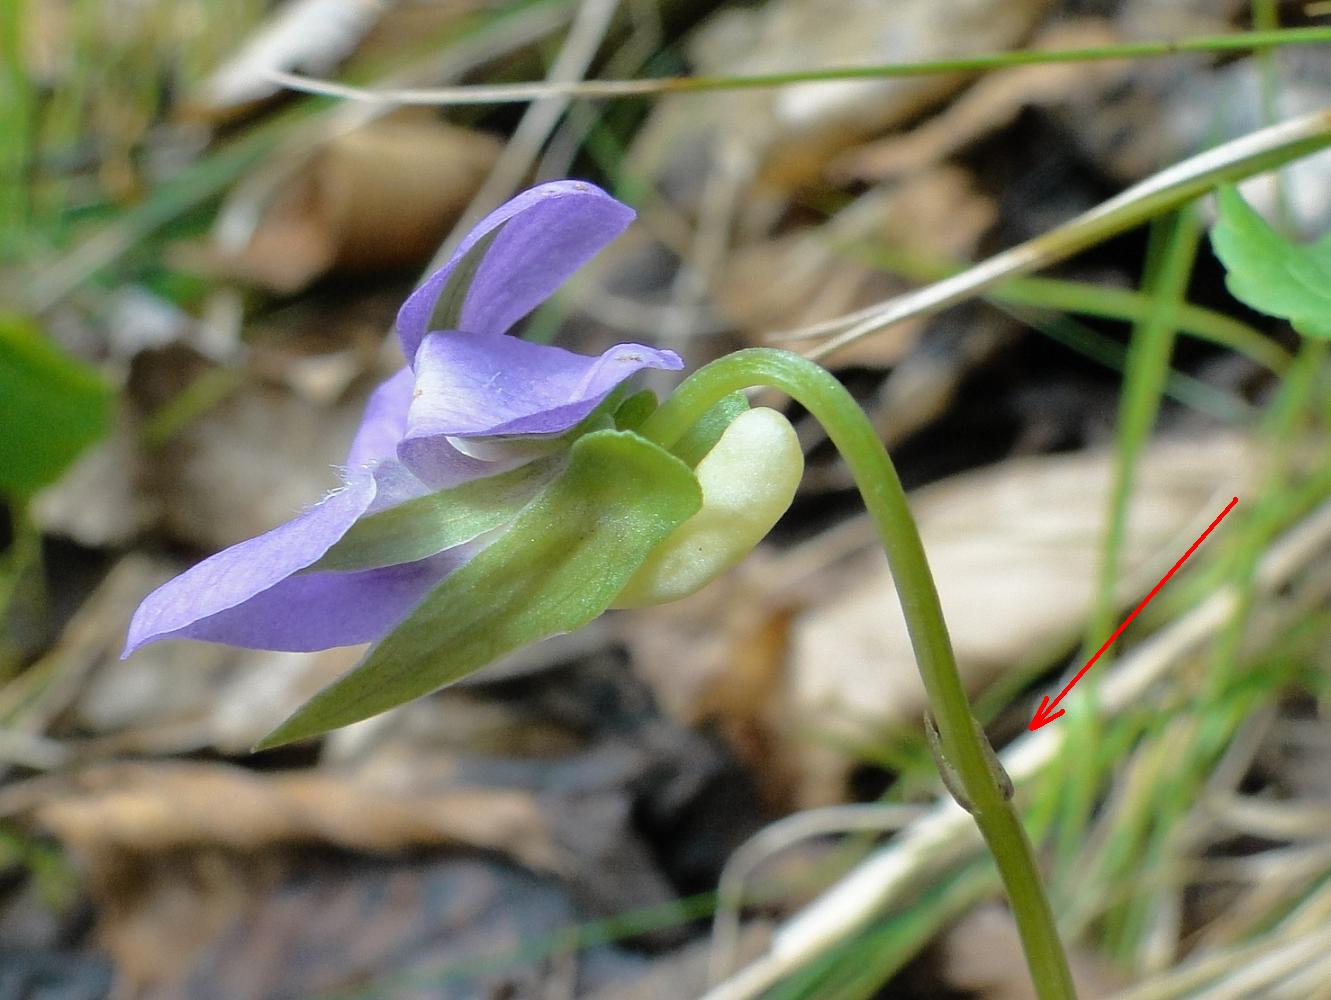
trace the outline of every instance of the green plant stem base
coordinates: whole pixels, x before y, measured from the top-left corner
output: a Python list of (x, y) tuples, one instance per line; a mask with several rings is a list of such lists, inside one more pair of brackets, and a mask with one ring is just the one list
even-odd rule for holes
[(640, 434), (668, 449), (713, 405), (733, 392), (760, 386), (774, 387), (790, 395), (819, 420), (846, 461), (879, 532), (894, 579), (936, 727), (945, 770), (950, 769), (989, 848), (1006, 889), (1038, 996), (1043, 1000), (1075, 998), (1075, 990), (1029, 840), (992, 764), (988, 742), (972, 713), (956, 665), (937, 592), (919, 535), (894, 465), (865, 414), (843, 386), (826, 370), (804, 357), (782, 350), (755, 348), (733, 353), (695, 372), (641, 425)]

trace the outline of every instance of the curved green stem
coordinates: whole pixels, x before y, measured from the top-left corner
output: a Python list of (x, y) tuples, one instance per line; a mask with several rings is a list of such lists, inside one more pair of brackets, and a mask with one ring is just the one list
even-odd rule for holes
[(1030, 845), (1016, 812), (991, 762), (992, 751), (972, 713), (957, 669), (936, 589), (917, 529), (894, 466), (867, 417), (846, 390), (829, 372), (804, 357), (781, 350), (754, 348), (729, 355), (693, 373), (644, 423), (638, 433), (665, 447), (672, 446), (707, 409), (730, 393), (755, 386), (771, 386), (786, 392), (818, 419), (847, 463), (880, 534), (894, 580), (936, 726), (945, 766), (951, 769), (997, 865), (1009, 897), (1034, 983), (1042, 1000), (1075, 998), (1075, 990)]

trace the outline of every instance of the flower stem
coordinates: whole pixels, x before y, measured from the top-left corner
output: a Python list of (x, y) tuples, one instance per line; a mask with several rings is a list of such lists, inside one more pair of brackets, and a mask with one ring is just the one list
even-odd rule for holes
[(1067, 1000), (1076, 994), (1028, 838), (991, 762), (992, 751), (970, 708), (957, 668), (934, 583), (917, 529), (893, 463), (865, 414), (841, 384), (828, 371), (802, 356), (781, 350), (756, 348), (736, 352), (695, 371), (647, 420), (638, 432), (664, 447), (671, 447), (708, 408), (731, 392), (767, 385), (786, 392), (818, 419), (849, 466), (867, 508), (878, 529), (894, 579), (936, 727), (945, 769), (950, 769), (993, 856), (1006, 889), (1040, 1000)]

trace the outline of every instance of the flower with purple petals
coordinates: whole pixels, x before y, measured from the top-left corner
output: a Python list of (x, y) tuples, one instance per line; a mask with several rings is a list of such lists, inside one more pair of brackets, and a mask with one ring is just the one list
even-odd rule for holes
[(565, 180), (530, 189), (490, 214), (468, 235), (448, 264), (429, 277), (402, 305), (396, 329), (409, 364), (374, 391), (349, 451), (340, 487), (293, 520), (214, 555), (150, 594), (133, 615), (124, 655), (146, 643), (176, 636), (254, 648), (307, 651), (377, 640), (393, 629), (430, 591), (484, 547), (484, 537), (431, 552), (414, 552), (408, 561), (351, 569), (323, 568), (321, 562), (358, 523), (440, 491), (511, 472), (548, 454), (630, 377), (645, 369), (679, 370), (683, 364), (675, 353), (635, 344), (618, 344), (596, 358), (511, 337), (510, 330), (630, 224), (633, 211), (590, 184)]

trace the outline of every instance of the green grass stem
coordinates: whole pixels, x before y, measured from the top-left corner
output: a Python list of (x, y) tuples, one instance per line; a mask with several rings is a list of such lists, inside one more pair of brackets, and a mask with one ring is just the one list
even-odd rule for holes
[[(1167, 379), (1180, 310), (1197, 251), (1202, 226), (1194, 213), (1184, 211), (1154, 226), (1148, 254), (1146, 287), (1150, 289), (1152, 308), (1134, 329), (1128, 352), (1116, 431), (1112, 482), (1097, 584), (1080, 659), (1097, 648), (1115, 624), (1118, 585), (1136, 466), (1156, 419)], [(1104, 777), (1094, 755), (1071, 755), (1070, 768), (1062, 785), (1063, 804), (1055, 838), (1056, 870), (1062, 884), (1079, 864), (1087, 825)], [(1094, 677), (1069, 698), (1069, 710), (1076, 706), (1083, 715), (1093, 711)]]
[(1254, 601), (1256, 567), (1265, 548), (1287, 520), (1287, 495), (1291, 489), (1297, 455), (1300, 425), (1309, 419), (1316, 402), (1316, 391), (1331, 352), (1327, 341), (1308, 338), (1267, 411), (1258, 438), (1266, 443), (1264, 470), (1251, 504), (1239, 524), (1237, 547), (1229, 572), (1238, 589), (1238, 600), (1234, 611), (1213, 648), (1209, 672), (1211, 686), (1223, 686), (1234, 669)]
[(273, 77), (293, 89), (356, 100), (431, 106), (519, 103), (555, 96), (602, 99), (649, 95), (766, 89), (799, 84), (889, 79), (947, 74), (984, 72), (1019, 66), (1165, 57), (1195, 53), (1249, 52), (1291, 45), (1331, 43), (1331, 27), (1300, 28), (1201, 35), (1171, 40), (1147, 40), (1103, 46), (1062, 49), (1032, 49), (984, 53), (948, 59), (863, 66), (848, 66), (748, 75), (707, 75), (645, 79), (596, 80), (561, 83), (541, 82), (432, 88), (366, 89), (284, 73), (272, 73)]
[(33, 92), (23, 71), (24, 54), (22, 47), (26, 5), (25, 0), (12, 0), (0, 6), (0, 259), (21, 257), (27, 239), (28, 207), (25, 186), (32, 159)]
[[(1137, 324), (1149, 319), (1155, 307), (1151, 296), (1138, 290), (1109, 287), (1084, 281), (1038, 277), (1024, 277), (1007, 280), (988, 290), (983, 297), (990, 302), (1036, 308)], [(1247, 323), (1211, 309), (1184, 302), (1177, 307), (1178, 332), (1236, 352), (1278, 375), (1288, 368), (1292, 356), (1284, 347)], [(845, 247), (848, 256), (915, 281), (936, 281), (961, 273), (966, 265), (927, 259), (915, 254), (899, 253), (880, 244), (858, 244)]]
[(1195, 213), (1185, 211), (1153, 227), (1151, 245), (1148, 253), (1146, 286), (1150, 289), (1151, 309), (1133, 329), (1121, 395), (1115, 440), (1113, 477), (1093, 610), (1088, 620), (1084, 653), (1096, 649), (1113, 626), (1118, 603), (1116, 599), (1136, 466), (1159, 412), (1178, 325), (1178, 316), (1196, 254), (1202, 226)]

